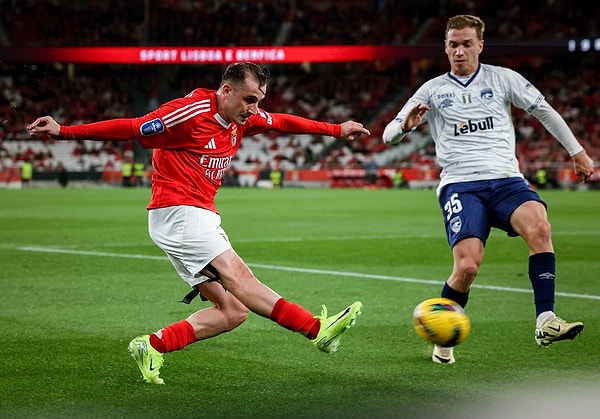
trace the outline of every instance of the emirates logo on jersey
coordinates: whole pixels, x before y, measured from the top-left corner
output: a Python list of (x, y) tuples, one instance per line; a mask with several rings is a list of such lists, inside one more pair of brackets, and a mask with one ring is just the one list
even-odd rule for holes
[(218, 157), (207, 155), (201, 155), (199, 161), (200, 165), (205, 168), (210, 169), (226, 169), (229, 165), (233, 157), (228, 156), (224, 157)]
[(200, 155), (199, 163), (202, 168), (204, 172), (204, 176), (209, 179), (213, 181), (217, 181), (221, 179), (229, 166), (231, 162), (232, 158), (231, 156), (220, 157), (208, 155)]

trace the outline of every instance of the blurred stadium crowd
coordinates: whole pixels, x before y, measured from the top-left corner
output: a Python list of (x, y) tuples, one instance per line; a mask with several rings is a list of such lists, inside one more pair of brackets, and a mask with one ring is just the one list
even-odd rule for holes
[[(425, 80), (447, 70), (442, 43), (446, 18), (457, 13), (476, 13), (486, 21), (486, 42), (532, 42), (600, 37), (600, 7), (592, 2), (542, 0), (489, 2), (481, 0), (460, 1), (424, 0), (406, 6), (406, 2), (386, 0), (362, 1), (185, 1), (171, 0), (70, 2), (34, 0), (0, 0), (0, 44), (4, 46), (130, 46), (143, 45), (236, 46), (370, 44), (440, 45), (439, 57), (407, 61), (381, 60), (375, 62), (282, 64), (272, 65), (273, 83), (262, 107), (269, 112), (285, 112), (337, 123), (349, 118), (363, 122), (373, 134), (349, 144), (318, 136), (261, 136), (245, 139), (233, 166), (240, 171), (276, 165), (284, 170), (303, 168), (326, 169), (361, 167), (365, 161), (374, 159), (380, 167), (401, 167), (412, 164), (436, 164), (426, 125), (401, 146), (385, 147), (380, 139), (383, 129), (410, 93)], [(139, 152), (133, 143), (60, 143), (48, 139), (32, 140), (26, 135), (25, 126), (39, 116), (49, 113), (62, 123), (69, 124), (140, 115), (174, 97), (184, 95), (196, 87), (218, 88), (223, 65), (104, 66), (30, 63), (26, 65), (2, 64), (0, 70), (0, 169), (29, 159), (37, 171), (53, 171), (61, 163), (72, 171), (102, 170), (107, 164), (117, 167), (124, 158)], [(560, 112), (596, 161), (600, 160), (600, 90), (598, 86), (598, 52), (575, 55), (486, 57), (485, 50), (481, 61), (513, 67), (533, 82)], [(556, 164), (570, 161), (565, 151), (537, 122), (522, 111), (514, 110), (519, 157), (523, 163)]]

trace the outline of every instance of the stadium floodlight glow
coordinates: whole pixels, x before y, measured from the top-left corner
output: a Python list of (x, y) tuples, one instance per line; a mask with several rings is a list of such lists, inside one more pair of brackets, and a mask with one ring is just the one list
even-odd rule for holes
[(591, 43), (589, 39), (583, 39), (580, 44), (582, 52), (586, 52), (590, 50)]
[(569, 52), (581, 52), (600, 51), (600, 38), (593, 39), (583, 39), (579, 40), (571, 39), (567, 41), (567, 47)]

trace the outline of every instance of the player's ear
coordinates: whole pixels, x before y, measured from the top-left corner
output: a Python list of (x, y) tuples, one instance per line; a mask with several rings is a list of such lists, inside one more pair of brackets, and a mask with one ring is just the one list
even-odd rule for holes
[(231, 85), (228, 83), (224, 83), (221, 87), (220, 89), (223, 97), (227, 98), (232, 91), (233, 90)]

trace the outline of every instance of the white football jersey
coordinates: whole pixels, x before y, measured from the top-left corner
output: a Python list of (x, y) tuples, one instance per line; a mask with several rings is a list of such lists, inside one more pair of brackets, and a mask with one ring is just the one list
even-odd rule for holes
[(439, 188), (449, 183), (477, 180), (522, 176), (515, 153), (515, 133), (510, 110), (511, 104), (531, 114), (544, 101), (544, 96), (531, 83), (518, 73), (510, 69), (481, 63), (478, 69), (470, 78), (458, 78), (448, 73), (432, 79), (423, 84), (408, 101), (394, 119), (400, 123), (410, 110), (419, 103), (428, 105), (430, 109), (425, 115), (422, 122), (428, 121), (431, 135), (435, 141), (437, 160), (442, 169)]

